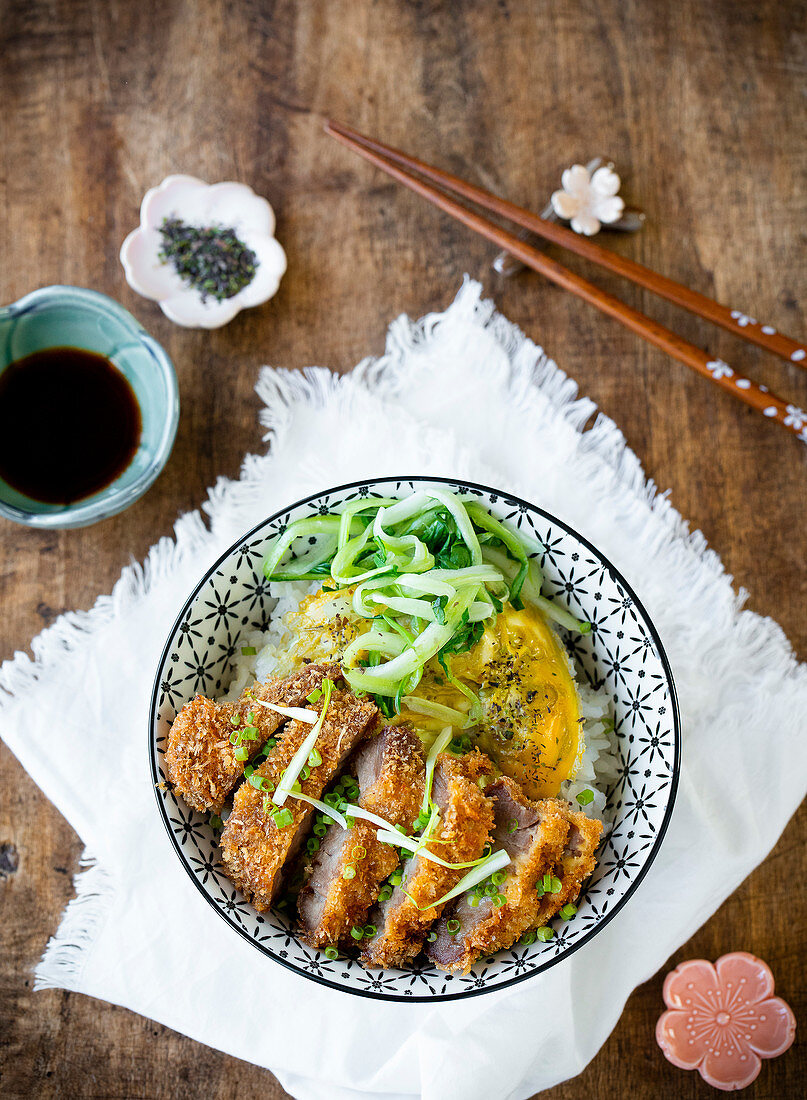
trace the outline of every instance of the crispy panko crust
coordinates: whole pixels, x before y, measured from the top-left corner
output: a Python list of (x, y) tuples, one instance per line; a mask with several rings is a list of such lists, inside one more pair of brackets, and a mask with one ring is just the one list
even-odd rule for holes
[[(236, 790), (233, 808), (221, 837), (222, 860), (227, 875), (259, 912), (269, 908), (280, 884), (283, 865), (299, 849), (314, 809), (290, 795), (283, 806), (293, 815), (292, 823), (279, 830), (270, 815), (276, 808), (270, 798), (247, 781)], [(375, 723), (378, 713), (374, 704), (360, 700), (350, 692), (338, 690), (333, 692), (316, 746), (322, 760), (301, 783), (302, 793), (319, 800), (349, 754)], [(267, 759), (253, 774), (276, 786), (294, 755), (311, 730), (309, 724), (292, 721)], [(321, 713), (322, 699), (311, 708)]]
[(537, 927), (543, 926), (566, 904), (576, 900), (585, 881), (593, 871), (596, 865), (595, 853), (601, 837), (603, 826), (601, 821), (588, 818), (582, 811), (574, 812), (568, 802), (558, 800), (569, 824), (569, 833), (564, 850), (551, 873), (561, 881), (561, 889), (557, 894), (544, 894), (533, 924)]
[[(311, 877), (298, 898), (301, 932), (312, 946), (321, 947), (350, 941), (350, 928), (362, 924), (378, 893), (381, 883), (399, 866), (398, 850), (377, 840), (378, 825), (357, 818), (354, 828), (345, 832), (337, 823), (330, 827), (320, 850), (314, 858)], [(419, 738), (406, 726), (388, 726), (379, 733), (374, 741), (360, 748), (354, 764), (361, 785), (367, 757), (375, 756), (373, 781), (361, 786), (359, 801), (361, 807), (410, 832), (418, 815), (423, 794), (425, 768)], [(342, 872), (349, 865), (355, 870), (354, 878), (344, 878)]]
[[(406, 864), (404, 883), (396, 888), (390, 900), (372, 911), (371, 920), (378, 929), (375, 937), (363, 942), (361, 961), (365, 967), (401, 967), (412, 961), (419, 952), (429, 927), (444, 908), (433, 904), (458, 882), (467, 870), (444, 868), (420, 855)], [(440, 810), (440, 821), (429, 849), (451, 863), (472, 861), (480, 858), (493, 824), (493, 803), (483, 793), (477, 782), (480, 777), (489, 775), (493, 768), (489, 759), (476, 750), (460, 758), (444, 752), (437, 758), (431, 797)]]
[[(494, 849), (504, 848), (511, 857), (511, 864), (503, 871), (507, 876), (499, 891), (507, 900), (497, 908), (490, 897), (483, 897), (474, 908), (465, 895), (455, 900), (443, 914), (434, 930), (437, 938), (426, 946), (426, 954), (442, 969), (467, 972), (478, 957), (509, 947), (528, 929), (535, 925), (541, 903), (535, 884), (562, 856), (569, 832), (569, 824), (563, 804), (554, 799), (532, 802), (512, 779), (503, 776), (485, 790), (494, 802)], [(522, 816), (518, 829), (509, 829), (514, 803)], [(460, 929), (453, 935), (446, 929), (449, 918), (459, 921)]]
[[(342, 675), (338, 665), (327, 666), (311, 664), (286, 679), (270, 679), (265, 684), (255, 683), (244, 692), (238, 701), (217, 703), (199, 694), (185, 705), (175, 719), (170, 730), (165, 758), (166, 775), (177, 793), (192, 807), (202, 812), (220, 813), (226, 800), (243, 773), (245, 763), (234, 758), (235, 747), (230, 742), (231, 733), (245, 724), (246, 715), (252, 710), (254, 718), (252, 725), (259, 731), (257, 740), (245, 743), (253, 757), (285, 721), (283, 717), (256, 703), (265, 702), (288, 707), (307, 706), (306, 697), (328, 677), (335, 680)], [(232, 726), (231, 719), (237, 715), (240, 721), (239, 727)]]

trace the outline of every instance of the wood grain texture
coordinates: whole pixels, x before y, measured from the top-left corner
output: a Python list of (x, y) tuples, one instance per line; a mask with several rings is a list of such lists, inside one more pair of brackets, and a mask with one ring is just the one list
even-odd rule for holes
[[(613, 249), (798, 337), (806, 332), (804, 270), (806, 5), (798, 0), (553, 0), (446, 3), (357, 0), (235, 0), (6, 0), (0, 6), (0, 301), (7, 302), (40, 285), (62, 282), (94, 287), (117, 297), (163, 343), (177, 366), (183, 404), (178, 440), (166, 470), (147, 496), (122, 515), (83, 531), (40, 533), (0, 523), (1, 658), (22, 647), (63, 609), (86, 606), (172, 525), (176, 513), (195, 507), (218, 474), (236, 475), (243, 452), (261, 446), (253, 384), (261, 362), (296, 368), (315, 362), (342, 371), (383, 346), (387, 322), (403, 310), (413, 316), (447, 305), (465, 271), (480, 278), (501, 309), (544, 346), (621, 428), (656, 484), (672, 489), (672, 502), (709, 540), (756, 610), (778, 619), (802, 658), (807, 657), (807, 575), (804, 570), (806, 449), (626, 331), (531, 273), (502, 281), (489, 270), (495, 250), (321, 135), (321, 119), (329, 114), (535, 210), (541, 208), (564, 166), (603, 151), (615, 160), (625, 179), (624, 194), (647, 209), (648, 224), (637, 237), (608, 237)], [(151, 1100), (286, 1094), (268, 1073), (205, 1048), (122, 1009), (63, 992), (32, 993), (32, 970), (71, 893), (81, 845), (72, 830), (0, 745), (0, 1094), (9, 1097), (142, 1097)], [(116, 256), (146, 189), (171, 171), (244, 180), (272, 201), (291, 264), (276, 299), (215, 333), (182, 331), (127, 288)], [(807, 815), (801, 811), (765, 862), (671, 961), (745, 948), (765, 957), (803, 1026), (807, 1004), (804, 957)], [(542, 1095), (557, 1100), (613, 1096), (696, 1098), (714, 1094), (698, 1078), (667, 1065), (651, 1038), (661, 1004), (662, 971), (634, 992), (613, 1035), (582, 1076)], [(599, 284), (806, 408), (807, 375), (602, 272)], [(803, 1095), (807, 1045), (800, 1036), (789, 1054), (766, 1065), (746, 1096), (778, 1099)]]

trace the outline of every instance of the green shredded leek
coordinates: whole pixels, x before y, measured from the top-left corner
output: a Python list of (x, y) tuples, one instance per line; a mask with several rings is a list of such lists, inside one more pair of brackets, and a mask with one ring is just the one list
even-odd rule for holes
[(470, 700), (470, 714), (461, 719), (435, 714), (461, 729), (479, 719), (480, 705), (474, 693), (451, 674), (446, 658), (469, 650), (480, 639), (486, 622), (493, 621), (506, 602), (519, 609), (526, 600), (559, 625), (584, 633), (591, 627), (540, 593), (543, 579), (537, 559), (538, 550), (521, 534), (490, 514), (477, 499), (462, 498), (446, 489), (429, 487), (402, 498), (360, 497), (343, 505), (338, 512), (304, 517), (289, 524), (274, 540), (264, 562), (264, 575), (270, 580), (328, 579), (341, 589), (349, 587), (355, 614), (374, 623), (369, 632), (358, 636), (347, 648), (342, 659), (345, 680), (354, 691), (371, 694), (387, 718), (398, 712), (405, 698), (411, 710), (412, 694), (428, 661), (438, 656), (451, 682)]
[(464, 876), (460, 880), (454, 887), (438, 900), (425, 906), (420, 906), (407, 894), (411, 902), (421, 911), (438, 907), (467, 891), (488, 877), (492, 871), (496, 871), (510, 864), (510, 856), (502, 849), (484, 858)]

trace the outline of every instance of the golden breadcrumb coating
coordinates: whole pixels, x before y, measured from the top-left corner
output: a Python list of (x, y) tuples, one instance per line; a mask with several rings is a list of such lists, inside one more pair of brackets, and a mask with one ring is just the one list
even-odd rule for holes
[[(177, 793), (192, 807), (202, 812), (220, 813), (229, 795), (242, 775), (246, 761), (235, 760), (235, 746), (229, 741), (232, 732), (250, 725), (257, 730), (257, 739), (243, 742), (252, 758), (287, 719), (256, 703), (265, 702), (288, 707), (307, 706), (307, 697), (327, 677), (335, 680), (342, 675), (338, 665), (325, 666), (311, 664), (286, 679), (269, 679), (265, 684), (255, 683), (244, 692), (237, 702), (216, 703), (199, 694), (185, 705), (175, 719), (170, 730), (165, 758), (166, 775)], [(247, 723), (246, 716), (252, 713), (252, 723)], [(231, 723), (236, 716), (239, 724)]]
[(596, 867), (595, 853), (601, 837), (603, 826), (601, 821), (589, 818), (582, 811), (574, 812), (569, 803), (558, 800), (569, 824), (569, 833), (563, 853), (550, 872), (561, 882), (561, 890), (556, 894), (547, 893), (543, 895), (533, 926), (541, 927), (557, 914), (564, 905), (577, 899), (583, 884)]
[[(461, 879), (468, 869), (446, 869), (420, 855), (406, 863), (404, 881), (395, 890), (391, 899), (372, 910), (370, 920), (377, 928), (376, 936), (363, 942), (361, 961), (366, 967), (401, 967), (411, 961), (419, 952), (429, 927), (444, 908), (433, 905)], [(440, 811), (440, 820), (428, 848), (447, 862), (470, 862), (480, 858), (493, 824), (493, 803), (478, 786), (479, 777), (490, 775), (492, 768), (489, 758), (475, 750), (459, 758), (444, 752), (437, 757), (431, 798)]]
[[(399, 850), (377, 839), (378, 825), (357, 818), (354, 827), (346, 832), (337, 824), (330, 827), (313, 862), (311, 875), (298, 900), (301, 932), (312, 946), (321, 947), (350, 941), (350, 928), (363, 924), (383, 882), (399, 865)], [(424, 766), (419, 737), (407, 726), (388, 726), (371, 742), (360, 747), (354, 765), (360, 784), (359, 806), (410, 832), (418, 815), (423, 795)], [(354, 876), (345, 879), (343, 872), (348, 867), (353, 868)]]
[[(312, 730), (309, 724), (292, 720), (266, 760), (236, 792), (233, 807), (221, 837), (222, 860), (227, 875), (259, 912), (268, 909), (279, 888), (284, 863), (296, 853), (303, 839), (314, 809), (290, 794), (283, 807), (292, 815), (292, 822), (279, 830), (271, 815), (277, 808), (271, 801), (271, 795), (258, 790), (251, 779), (264, 779), (273, 791), (297, 750)], [(346, 758), (375, 722), (378, 712), (374, 704), (360, 700), (350, 692), (338, 690), (332, 693), (316, 746), (322, 763), (310, 769), (309, 777), (300, 783), (302, 792), (311, 798), (320, 799)], [(321, 713), (323, 702), (321, 698), (311, 709)]]

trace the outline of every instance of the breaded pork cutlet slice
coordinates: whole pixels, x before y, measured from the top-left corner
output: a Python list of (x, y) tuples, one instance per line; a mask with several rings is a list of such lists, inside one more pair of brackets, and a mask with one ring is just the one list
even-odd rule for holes
[[(378, 825), (357, 818), (352, 829), (344, 830), (336, 823), (329, 827), (313, 860), (311, 876), (298, 897), (298, 912), (301, 930), (308, 943), (317, 948), (350, 940), (351, 927), (363, 924), (367, 913), (377, 897), (381, 884), (399, 865), (398, 849), (377, 840)], [(360, 794), (357, 804), (410, 834), (422, 803), (425, 771), (420, 739), (408, 726), (386, 726), (373, 740), (360, 746), (349, 766), (357, 778)]]
[[(280, 886), (284, 864), (296, 854), (307, 831), (314, 808), (290, 794), (278, 816), (280, 825), (272, 815), (279, 809), (271, 801), (271, 795), (296, 752), (311, 731), (310, 724), (292, 721), (266, 760), (236, 791), (233, 807), (221, 837), (222, 858), (226, 874), (257, 910), (264, 911), (269, 908)], [(368, 734), (376, 720), (378, 712), (374, 704), (360, 700), (350, 692), (338, 690), (332, 693), (316, 746), (322, 763), (311, 767), (308, 778), (300, 781), (302, 793), (318, 800), (358, 743)], [(321, 698), (311, 709), (321, 713)]]
[[(377, 928), (374, 938), (363, 940), (361, 962), (366, 967), (401, 967), (411, 962), (419, 952), (429, 927), (444, 908), (433, 904), (453, 888), (468, 869), (445, 868), (418, 854), (407, 861), (402, 882), (394, 890), (391, 897), (371, 910), (369, 921)], [(493, 823), (493, 803), (479, 787), (478, 780), (493, 771), (489, 758), (476, 750), (460, 758), (444, 752), (437, 757), (431, 796), (440, 813), (440, 819), (428, 848), (447, 862), (471, 862), (481, 857)]]
[(562, 855), (551, 870), (551, 875), (560, 881), (561, 887), (557, 893), (546, 892), (543, 896), (534, 923), (535, 928), (543, 926), (565, 905), (576, 900), (584, 882), (592, 873), (596, 865), (595, 853), (601, 837), (603, 827), (601, 821), (588, 818), (582, 811), (575, 812), (569, 803), (563, 800), (557, 801), (569, 824), (569, 832)]
[[(338, 665), (327, 666), (311, 664), (286, 679), (271, 678), (264, 684), (256, 683), (246, 690), (236, 702), (215, 702), (199, 694), (181, 709), (170, 729), (165, 757), (166, 775), (177, 793), (192, 807), (202, 812), (220, 813), (229, 795), (243, 774), (245, 765), (287, 719), (259, 704), (265, 702), (286, 707), (308, 706), (307, 696), (321, 685), (326, 676), (334, 681), (342, 675)], [(252, 739), (241, 739), (249, 754), (248, 760), (240, 761), (235, 758), (236, 745), (231, 743), (231, 734), (250, 729)]]
[[(467, 972), (477, 957), (511, 946), (526, 930), (534, 926), (541, 903), (536, 886), (540, 878), (560, 860), (569, 832), (569, 821), (556, 799), (534, 802), (527, 798), (517, 783), (505, 775), (486, 787), (485, 794), (494, 801), (494, 824), (491, 840), (494, 851), (505, 850), (512, 861), (501, 873), (506, 876), (497, 890), (506, 901), (498, 907), (490, 896), (477, 897), (476, 907), (471, 904), (472, 893), (465, 894), (450, 903), (433, 930), (437, 938), (426, 944), (426, 954), (439, 968)], [(449, 920), (456, 931), (452, 934), (448, 928)]]

